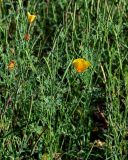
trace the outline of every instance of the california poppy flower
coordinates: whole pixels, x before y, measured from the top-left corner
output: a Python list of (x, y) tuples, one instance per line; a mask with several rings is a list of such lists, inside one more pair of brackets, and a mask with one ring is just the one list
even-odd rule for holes
[(83, 58), (80, 58), (73, 60), (73, 64), (77, 72), (80, 73), (84, 71), (90, 66), (91, 66), (91, 63), (90, 62), (83, 59)]
[(10, 70), (13, 70), (15, 66), (15, 61), (13, 60), (12, 59), (8, 65), (8, 69)]
[(31, 15), (28, 11), (27, 13), (27, 17), (30, 24), (35, 20), (36, 16), (37, 15)]

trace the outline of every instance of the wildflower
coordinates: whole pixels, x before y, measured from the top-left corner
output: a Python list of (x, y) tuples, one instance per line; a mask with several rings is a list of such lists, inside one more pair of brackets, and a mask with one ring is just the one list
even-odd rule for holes
[(84, 71), (90, 66), (91, 66), (91, 63), (90, 62), (83, 59), (84, 58), (79, 58), (74, 60), (73, 59), (73, 64), (76, 70), (76, 71), (80, 73)]
[(27, 14), (28, 20), (30, 24), (35, 20), (36, 16), (37, 15), (31, 15), (28, 11)]
[(8, 65), (8, 69), (10, 70), (13, 70), (15, 66), (15, 61), (13, 60), (12, 59)]
[(94, 141), (95, 147), (100, 148), (104, 146), (105, 144), (106, 143), (102, 141), (98, 139), (99, 140), (96, 140)]
[(24, 37), (25, 40), (28, 41), (30, 40), (30, 34), (26, 33)]

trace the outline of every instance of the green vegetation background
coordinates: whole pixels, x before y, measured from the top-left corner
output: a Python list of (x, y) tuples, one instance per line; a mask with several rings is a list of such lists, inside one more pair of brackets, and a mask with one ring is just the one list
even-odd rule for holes
[[(124, 160), (128, 159), (128, 69), (128, 0), (65, 0), (34, 0), (28, 1), (14, 0), (0, 0), (1, 7), (0, 14), (0, 108), (0, 159), (21, 160), (30, 159), (53, 160), (51, 159), (66, 160)], [(83, 73), (77, 74), (72, 65), (72, 60), (76, 58), (84, 58), (90, 61), (92, 66)], [(27, 11), (37, 16), (29, 31), (31, 40), (27, 41), (23, 38), (28, 31), (29, 26), (27, 18)], [(17, 63), (13, 71), (9, 71), (7, 66), (12, 59)]]

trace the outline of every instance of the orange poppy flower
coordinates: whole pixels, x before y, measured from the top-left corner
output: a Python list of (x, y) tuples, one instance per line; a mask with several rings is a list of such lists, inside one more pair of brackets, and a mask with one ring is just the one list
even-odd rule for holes
[(27, 11), (27, 15), (29, 23), (31, 23), (35, 20), (36, 16), (37, 15), (32, 15), (28, 12)]
[(13, 70), (15, 66), (15, 61), (13, 60), (12, 59), (8, 65), (8, 69), (10, 70)]
[(73, 64), (75, 68), (78, 73), (84, 72), (87, 68), (91, 66), (91, 63), (90, 62), (83, 59), (83, 58), (80, 58), (73, 60)]

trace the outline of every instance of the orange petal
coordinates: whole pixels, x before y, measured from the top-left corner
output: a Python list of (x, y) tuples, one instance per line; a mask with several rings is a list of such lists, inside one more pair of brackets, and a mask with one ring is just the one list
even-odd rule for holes
[(10, 70), (13, 70), (15, 66), (15, 61), (13, 60), (12, 59), (8, 65), (8, 69)]
[(80, 73), (84, 71), (90, 66), (91, 66), (90, 62), (85, 60), (82, 58), (77, 58), (79, 59), (75, 59), (73, 62), (73, 64), (77, 72)]

